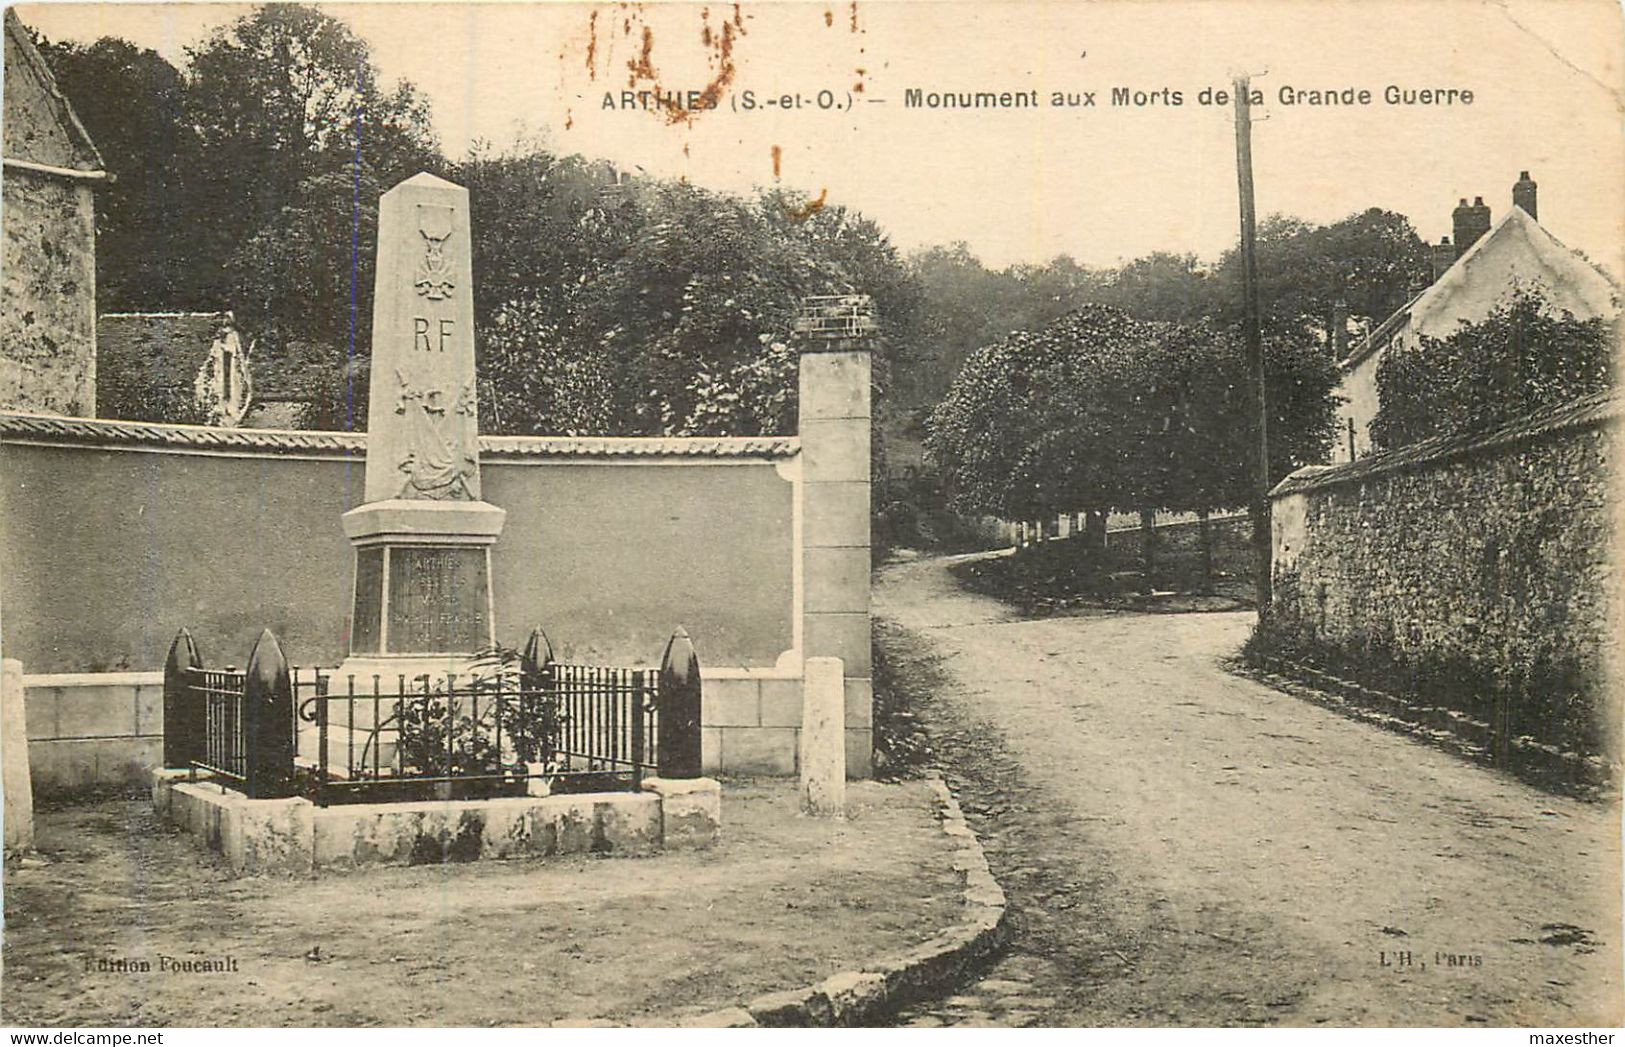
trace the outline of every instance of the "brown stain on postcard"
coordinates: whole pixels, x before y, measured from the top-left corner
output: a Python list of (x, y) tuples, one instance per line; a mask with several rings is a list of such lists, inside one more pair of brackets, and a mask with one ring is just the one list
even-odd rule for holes
[(780, 205), (781, 209), (787, 218), (793, 222), (803, 222), (819, 212), (826, 206), (828, 195), (828, 190), (826, 186), (820, 192), (818, 197), (808, 201), (800, 207), (792, 209), (784, 206), (781, 201)]
[[(601, 33), (600, 9), (588, 12), (583, 60), (590, 80), (596, 80), (601, 68), (616, 65), (617, 35), (635, 47), (635, 55), (624, 60), (627, 73), (626, 87), (646, 100), (638, 107), (659, 117), (667, 124), (692, 126), (695, 119), (707, 110), (718, 108), (738, 73), (733, 51), (738, 40), (747, 35), (745, 14), (741, 4), (731, 4), (723, 18), (714, 20), (710, 5), (700, 8), (699, 40), (705, 53), (708, 80), (701, 91), (666, 91), (661, 82), (661, 74), (655, 60), (655, 33), (646, 21), (643, 4), (617, 4), (620, 32)], [(827, 9), (826, 25), (833, 23), (833, 9)], [(573, 125), (573, 114), (566, 114), (566, 129)], [(566, 52), (559, 53), (561, 63), (566, 57)]]
[(627, 64), (630, 72), (628, 87), (635, 87), (640, 79), (658, 83), (658, 74), (652, 63), (653, 35), (651, 28), (646, 25), (642, 27), (641, 49), (637, 58), (629, 60)]
[(595, 81), (597, 73), (596, 63), (597, 47), (598, 42), (597, 29), (598, 12), (595, 10), (590, 13), (589, 22), (589, 36), (585, 56), (585, 65), (589, 74), (589, 80)]

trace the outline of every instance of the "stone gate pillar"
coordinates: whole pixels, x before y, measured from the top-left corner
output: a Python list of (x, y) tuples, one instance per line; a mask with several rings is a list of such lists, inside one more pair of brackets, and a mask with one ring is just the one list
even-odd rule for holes
[(871, 435), (871, 359), (877, 332), (871, 300), (865, 295), (815, 296), (804, 300), (799, 323), (799, 426), (802, 448), (803, 651), (806, 658), (839, 658), (844, 668), (846, 763), (849, 776), (868, 777), (872, 768), (872, 697), (869, 580), (870, 569)]
[(33, 797), (26, 717), (22, 662), (9, 658), (0, 663), (0, 735), (4, 749), (0, 754), (0, 769), (3, 773), (4, 849), (7, 853), (29, 850), (34, 845)]

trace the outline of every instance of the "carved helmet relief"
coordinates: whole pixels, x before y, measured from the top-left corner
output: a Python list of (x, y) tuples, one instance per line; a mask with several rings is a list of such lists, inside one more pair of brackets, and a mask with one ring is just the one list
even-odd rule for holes
[(434, 301), (444, 300), (452, 294), (455, 284), (452, 260), (448, 256), (449, 247), (448, 242), (452, 232), (454, 208), (446, 205), (417, 204), (418, 229), (425, 243), (425, 256), (419, 263), (413, 282), (418, 294)]

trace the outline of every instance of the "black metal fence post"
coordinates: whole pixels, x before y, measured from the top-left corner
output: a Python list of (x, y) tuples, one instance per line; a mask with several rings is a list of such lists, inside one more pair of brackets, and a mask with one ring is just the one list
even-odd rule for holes
[[(535, 726), (541, 703), (556, 701), (550, 677), (553, 671), (555, 656), (549, 640), (541, 627), (537, 626), (530, 633), (520, 659), (520, 686), (518, 722), (524, 733), (516, 742), (534, 750), (530, 755), (533, 761), (546, 762), (554, 758), (554, 752), (539, 752), (538, 743), (550, 740), (537, 737)], [(550, 742), (556, 747), (562, 738), (554, 737)]]
[(245, 674), (243, 700), (245, 755), (245, 793), (252, 798), (286, 798), (294, 795), (295, 719), (293, 689), (288, 664), (274, 635), (267, 629), (262, 632), (249, 657)]
[(202, 660), (188, 629), (180, 628), (167, 655), (163, 673), (163, 763), (166, 768), (187, 768), (200, 756), (205, 727), (206, 706), (192, 690), (193, 679), (191, 671), (202, 669)]
[(538, 626), (530, 633), (521, 656), (521, 672), (527, 676), (535, 676), (539, 678), (543, 671), (555, 661), (555, 656), (549, 640), (543, 630)]
[(632, 684), (629, 701), (631, 758), (632, 768), (632, 791), (640, 791), (646, 757), (645, 730), (648, 723), (646, 704), (648, 695), (645, 670), (634, 670), (631, 675)]
[(657, 766), (660, 776), (670, 778), (695, 778), (702, 774), (701, 737), (701, 685), (699, 661), (693, 643), (684, 629), (679, 626), (666, 645), (659, 672), (659, 722), (657, 744)]
[(327, 789), (329, 778), (328, 748), (329, 744), (329, 711), (328, 692), (330, 684), (327, 678), (322, 677), (318, 671), (316, 675), (316, 691), (315, 708), (317, 727), (317, 742), (316, 797), (319, 804), (325, 805), (327, 800)]

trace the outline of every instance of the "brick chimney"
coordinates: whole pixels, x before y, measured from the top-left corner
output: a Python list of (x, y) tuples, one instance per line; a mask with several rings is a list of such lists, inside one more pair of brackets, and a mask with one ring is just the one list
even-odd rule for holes
[(1491, 226), (1491, 215), (1489, 207), (1484, 203), (1482, 196), (1477, 196), (1471, 206), (1463, 197), (1453, 212), (1453, 224), (1455, 255), (1458, 258), (1468, 250), (1476, 240), (1488, 232)]
[(1428, 247), (1433, 280), (1437, 281), (1449, 268), (1456, 259), (1456, 251), (1452, 244), (1450, 236), (1443, 236), (1438, 244)]
[(1537, 205), (1537, 183), (1531, 179), (1529, 171), (1525, 170), (1520, 173), (1520, 178), (1515, 184), (1512, 191), (1513, 204), (1526, 212), (1530, 217), (1538, 220)]

